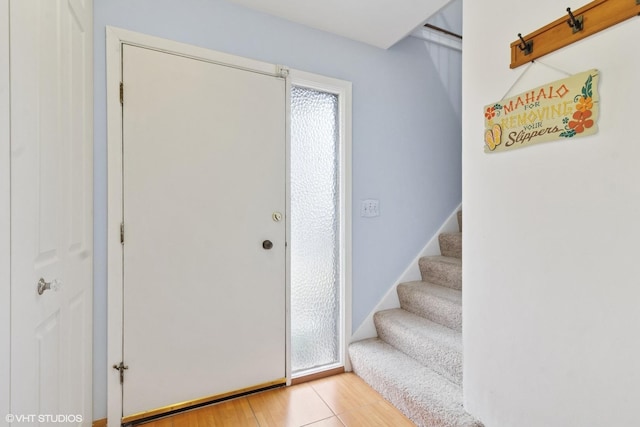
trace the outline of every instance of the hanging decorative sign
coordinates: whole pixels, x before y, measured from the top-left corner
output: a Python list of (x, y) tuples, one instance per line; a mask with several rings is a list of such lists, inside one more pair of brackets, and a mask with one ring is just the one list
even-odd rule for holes
[(597, 121), (599, 114), (598, 71), (594, 69), (536, 88), (515, 96), (484, 107), (485, 127), (485, 152), (496, 152), (519, 148), (543, 142), (589, 135), (597, 133)]

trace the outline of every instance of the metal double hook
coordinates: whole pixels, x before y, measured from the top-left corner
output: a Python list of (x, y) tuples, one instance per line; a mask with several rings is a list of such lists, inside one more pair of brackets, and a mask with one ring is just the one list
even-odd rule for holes
[(567, 7), (566, 11), (567, 11), (569, 15), (569, 19), (567, 20), (567, 24), (572, 28), (574, 33), (575, 33), (582, 30), (583, 28), (583, 17), (582, 15), (576, 18), (573, 14), (570, 7)]
[[(576, 33), (584, 29), (583, 16), (582, 14), (577, 17), (573, 14), (570, 7), (567, 7), (566, 11), (568, 12), (569, 18), (566, 22), (573, 29), (573, 33)], [(533, 51), (533, 40), (526, 41), (519, 32), (518, 36), (521, 42), (518, 46), (520, 50), (525, 54), (523, 55), (530, 55)]]
[(522, 33), (518, 33), (518, 36), (521, 41), (521, 45), (518, 45), (519, 49), (525, 54), (523, 55), (528, 55), (532, 53), (533, 49), (533, 42), (532, 40), (526, 41), (524, 39), (521, 34)]

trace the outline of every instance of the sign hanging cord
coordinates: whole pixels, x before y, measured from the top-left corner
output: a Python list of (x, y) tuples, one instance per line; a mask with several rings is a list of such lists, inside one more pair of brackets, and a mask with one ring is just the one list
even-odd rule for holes
[(522, 78), (534, 64), (539, 64), (544, 66), (550, 69), (565, 75), (569, 77), (576, 73), (570, 73), (559, 68), (545, 63), (538, 60), (534, 61), (531, 61), (514, 82), (507, 91), (501, 99), (501, 101), (505, 99), (511, 92), (512, 90)]
[(536, 63), (540, 64), (548, 68), (558, 72), (564, 74), (569, 77), (570, 77), (576, 73), (570, 73), (561, 69), (550, 65), (545, 63), (538, 60), (537, 59)]
[(534, 61), (531, 61), (521, 73), (514, 82), (509, 88), (504, 95), (500, 100), (501, 101), (505, 99), (510, 93), (511, 91), (527, 72), (531, 67), (534, 63)]

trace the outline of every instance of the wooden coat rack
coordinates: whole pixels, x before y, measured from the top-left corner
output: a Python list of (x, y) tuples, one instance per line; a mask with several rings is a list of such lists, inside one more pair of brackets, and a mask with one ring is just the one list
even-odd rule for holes
[(518, 33), (519, 39), (510, 44), (511, 54), (511, 61), (510, 68), (515, 68), (596, 33), (640, 14), (640, 0), (596, 0), (574, 11), (567, 7), (567, 15), (566, 15), (541, 28), (536, 31), (525, 36)]

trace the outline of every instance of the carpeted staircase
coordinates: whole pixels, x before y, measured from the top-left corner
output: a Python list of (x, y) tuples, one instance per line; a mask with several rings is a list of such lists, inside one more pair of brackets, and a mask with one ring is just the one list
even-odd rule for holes
[(419, 263), (423, 281), (403, 283), (397, 287), (401, 308), (377, 312), (373, 317), (378, 337), (352, 343), (348, 348), (354, 372), (380, 393), (418, 426), (433, 427), (482, 427), (482, 424), (465, 411), (462, 404), (462, 311), (461, 300), (462, 278), (461, 264), (462, 244), (462, 215), (458, 212), (459, 233), (443, 233), (439, 237), (441, 256), (423, 257)]

